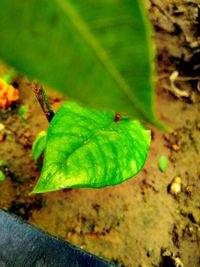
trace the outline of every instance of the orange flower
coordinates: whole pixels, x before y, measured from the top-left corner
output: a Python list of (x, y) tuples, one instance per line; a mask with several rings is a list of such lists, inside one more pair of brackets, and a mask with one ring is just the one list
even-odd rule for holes
[(19, 98), (19, 91), (16, 89), (11, 85), (7, 84), (4, 80), (0, 79), (0, 106), (1, 108), (5, 108), (10, 105), (14, 102), (18, 100)]

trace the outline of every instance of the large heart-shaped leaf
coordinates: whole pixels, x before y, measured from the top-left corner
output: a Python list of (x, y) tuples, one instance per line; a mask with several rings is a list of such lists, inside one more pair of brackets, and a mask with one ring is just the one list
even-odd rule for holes
[(30, 77), (37, 78), (71, 97), (96, 107), (101, 107), (129, 114), (135, 118), (158, 124), (153, 112), (152, 65), (154, 55), (150, 38), (149, 23), (143, 14), (144, 10), (140, 0), (126, 0), (122, 1), (114, 0), (41, 0), (0, 0), (0, 34), (1, 38), (0, 49), (0, 57), (20, 71)]
[(84, 108), (73, 102), (65, 102), (58, 111), (51, 122), (48, 130), (45, 154), (45, 158), (42, 171), (41, 176), (33, 192), (38, 193), (51, 191), (65, 188), (80, 187), (93, 187), (97, 188), (120, 183), (138, 173), (143, 166), (145, 161), (150, 143), (150, 131), (145, 129), (138, 121), (123, 118), (116, 122), (112, 113), (98, 111)]

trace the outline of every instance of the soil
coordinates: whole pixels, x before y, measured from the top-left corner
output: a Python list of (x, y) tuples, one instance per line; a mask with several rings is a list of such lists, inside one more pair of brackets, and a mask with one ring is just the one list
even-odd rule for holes
[[(184, 32), (184, 26), (178, 38), (174, 24), (180, 28), (183, 23), (184, 19), (172, 20), (171, 30), (162, 28), (162, 22), (158, 28), (158, 19), (174, 17), (169, 8), (174, 2), (180, 2), (178, 7), (185, 6), (181, 1), (168, 1), (168, 6), (163, 5), (158, 8), (160, 1), (149, 1), (150, 14), (155, 14), (153, 21), (156, 30), (155, 35), (158, 59), (157, 70), (157, 96), (156, 105), (157, 113), (161, 120), (171, 127), (172, 131), (168, 133), (152, 128), (152, 142), (147, 161), (141, 172), (135, 177), (119, 185), (100, 189), (71, 189), (36, 195), (29, 195), (40, 175), (40, 169), (35, 163), (31, 155), (32, 143), (39, 132), (47, 129), (48, 123), (26, 79), (19, 76), (15, 82), (20, 92), (20, 101), (11, 107), (0, 111), (0, 122), (5, 125), (5, 134), (0, 143), (0, 160), (4, 161), (3, 171), (6, 175), (6, 179), (0, 183), (0, 207), (18, 215), (29, 222), (46, 231), (65, 239), (83, 249), (105, 258), (120, 266), (131, 267), (180, 267), (184, 266), (195, 267), (200, 266), (200, 143), (200, 111), (197, 72), (191, 73), (188, 64), (197, 70), (198, 66), (194, 59), (197, 55), (196, 48), (190, 48), (196, 33), (194, 28), (187, 43), (188, 47), (182, 46), (183, 54), (176, 53), (176, 37), (181, 42), (180, 37)], [(55, 111), (63, 100), (53, 92), (48, 90), (48, 96)], [(161, 156), (166, 156), (169, 161), (168, 168), (163, 171), (159, 170), (158, 162)], [(29, 105), (25, 120), (19, 115), (19, 108), (23, 105)], [(175, 177), (179, 177), (179, 186), (177, 191), (171, 189)], [(198, 4), (194, 1), (184, 1), (190, 4), (190, 8), (196, 9)], [(176, 80), (169, 78), (176, 70), (180, 74)], [(6, 71), (5, 66), (1, 64), (0, 75)], [(182, 96), (183, 90), (189, 93)], [(159, 41), (162, 36), (163, 43)], [(165, 12), (163, 16), (162, 7)]]

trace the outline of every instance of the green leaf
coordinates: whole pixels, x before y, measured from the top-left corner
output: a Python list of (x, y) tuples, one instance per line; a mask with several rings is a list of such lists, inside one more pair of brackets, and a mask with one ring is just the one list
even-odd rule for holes
[(150, 143), (150, 131), (145, 129), (138, 121), (125, 118), (121, 118), (119, 121), (115, 122), (115, 116), (111, 113), (84, 108), (73, 102), (65, 102), (55, 115), (49, 126), (47, 137), (47, 142), (45, 152), (45, 157), (41, 176), (33, 192), (34, 193), (46, 192), (66, 188), (96, 187), (95, 188), (118, 184), (130, 178), (134, 175), (138, 173), (143, 166), (145, 161)]
[(3, 171), (0, 170), (0, 181), (4, 181), (5, 179), (5, 173), (4, 175)]
[(4, 164), (4, 161), (2, 160), (0, 160), (0, 166), (1, 168)]
[(168, 158), (165, 156), (161, 156), (158, 163), (158, 167), (161, 172), (163, 172), (167, 169), (168, 165)]
[(47, 133), (45, 131), (41, 131), (36, 138), (33, 144), (32, 149), (32, 155), (35, 161), (37, 162), (41, 156), (45, 149), (46, 145)]
[(28, 105), (26, 104), (27, 105), (22, 105), (19, 109), (19, 115), (23, 118), (25, 118), (28, 110)]
[(10, 84), (13, 80), (13, 79), (16, 75), (16, 71), (15, 70), (11, 68), (8, 73), (5, 74), (2, 78), (6, 83)]
[(152, 64), (154, 57), (154, 51), (150, 40), (151, 32), (149, 22), (146, 18), (145, 10), (140, 0), (129, 1), (105, 0), (88, 1), (76, 0), (41, 0), (31, 0), (27, 1), (21, 0), (0, 0), (0, 34), (1, 38), (0, 51), (0, 57), (21, 72), (31, 77), (36, 78), (57, 89), (65, 94), (86, 104), (128, 114), (134, 118), (141, 119), (157, 125), (159, 124), (154, 114), (153, 105)]

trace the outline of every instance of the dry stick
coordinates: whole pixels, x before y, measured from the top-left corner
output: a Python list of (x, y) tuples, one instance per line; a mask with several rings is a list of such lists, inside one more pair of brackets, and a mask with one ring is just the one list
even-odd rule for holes
[(44, 113), (48, 121), (50, 122), (55, 114), (51, 107), (50, 103), (49, 102), (45, 93), (44, 89), (41, 87), (36, 83), (34, 83), (33, 86), (33, 90)]

